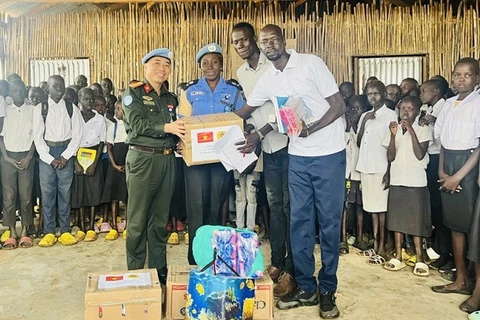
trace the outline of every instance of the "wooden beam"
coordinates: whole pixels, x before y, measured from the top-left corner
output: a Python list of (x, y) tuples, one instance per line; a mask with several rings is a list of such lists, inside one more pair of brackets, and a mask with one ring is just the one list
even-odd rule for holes
[(155, 1), (151, 1), (147, 3), (145, 7), (145, 8), (147, 11), (151, 9), (156, 3)]
[(386, 2), (388, 2), (394, 5), (401, 6), (410, 6), (414, 4), (414, 1), (406, 0), (386, 0)]
[(21, 14), (24, 15), (35, 15), (41, 13), (46, 10), (56, 5), (58, 5), (54, 3), (42, 3), (44, 4), (40, 4), (36, 5), (31, 9)]
[(224, 12), (224, 13), (228, 14), (232, 11), (231, 10), (220, 3), (218, 2), (213, 2), (213, 4)]
[(295, 7), (297, 7), (303, 4), (304, 3), (308, 1), (306, 0), (297, 0), (295, 3)]
[(107, 5), (109, 4), (99, 3), (93, 3), (94, 5), (103, 10), (104, 9), (109, 6)]
[(112, 4), (105, 8), (104, 10), (107, 11), (117, 11), (123, 8), (128, 6), (128, 3), (115, 3), (117, 4)]

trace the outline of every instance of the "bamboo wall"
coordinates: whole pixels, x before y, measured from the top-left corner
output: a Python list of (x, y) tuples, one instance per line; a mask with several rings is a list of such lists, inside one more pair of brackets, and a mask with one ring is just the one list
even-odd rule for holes
[[(268, 23), (278, 24), (285, 29), (286, 38), (295, 39), (298, 52), (316, 53), (323, 58), (339, 82), (353, 79), (352, 56), (367, 55), (428, 54), (428, 75), (443, 74), (448, 78), (455, 62), (461, 57), (468, 56), (480, 58), (478, 4), (475, 8), (462, 6), (455, 17), (450, 5), (434, 1), (429, 6), (395, 7), (382, 4), (379, 9), (367, 4), (358, 5), (352, 8), (347, 4), (337, 5), (333, 11), (318, 18), (318, 14), (304, 15), (296, 19), (294, 7), (282, 13), (277, 3), (269, 3), (258, 9), (251, 2), (247, 8), (241, 10), (240, 6), (224, 19), (221, 9), (212, 4), (194, 7), (188, 3), (160, 3), (157, 10), (147, 11), (131, 5), (129, 11), (55, 15), (7, 18), (6, 37), (6, 73), (16, 72), (28, 80), (29, 58), (59, 58), (90, 57), (92, 64), (92, 81), (97, 81), (106, 76), (111, 77), (117, 87), (123, 87), (132, 79), (141, 79), (143, 73), (140, 60), (145, 53), (156, 47), (169, 47), (174, 53), (174, 64), (170, 81), (173, 85), (199, 77), (199, 69), (194, 60), (196, 53), (200, 47), (210, 42), (218, 42), (224, 49), (226, 58), (234, 54), (230, 44), (231, 27), (237, 22), (248, 21), (258, 28)], [(236, 66), (232, 66), (232, 60), (227, 58), (224, 73), (225, 79), (234, 75)]]

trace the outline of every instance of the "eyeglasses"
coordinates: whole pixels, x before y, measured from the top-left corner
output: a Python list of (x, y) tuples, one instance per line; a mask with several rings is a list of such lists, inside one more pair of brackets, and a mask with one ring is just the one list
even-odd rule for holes
[(277, 45), (281, 43), (282, 39), (277, 37), (270, 39), (268, 39), (260, 41), (260, 45), (262, 46), (266, 46), (270, 44), (270, 43), (274, 43), (272, 44)]

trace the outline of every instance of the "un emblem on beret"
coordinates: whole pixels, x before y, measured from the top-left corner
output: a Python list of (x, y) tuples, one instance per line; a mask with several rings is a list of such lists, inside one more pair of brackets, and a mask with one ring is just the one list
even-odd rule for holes
[(216, 46), (212, 45), (208, 47), (209, 52), (215, 52), (216, 50)]

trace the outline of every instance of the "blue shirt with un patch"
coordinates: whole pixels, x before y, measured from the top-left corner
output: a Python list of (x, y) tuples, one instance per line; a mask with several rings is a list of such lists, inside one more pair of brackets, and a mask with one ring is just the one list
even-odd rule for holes
[(231, 112), (242, 108), (245, 103), (241, 86), (233, 80), (226, 81), (221, 76), (219, 82), (213, 92), (211, 90), (204, 76), (188, 86), (185, 93), (186, 97), (192, 108), (192, 116)]

